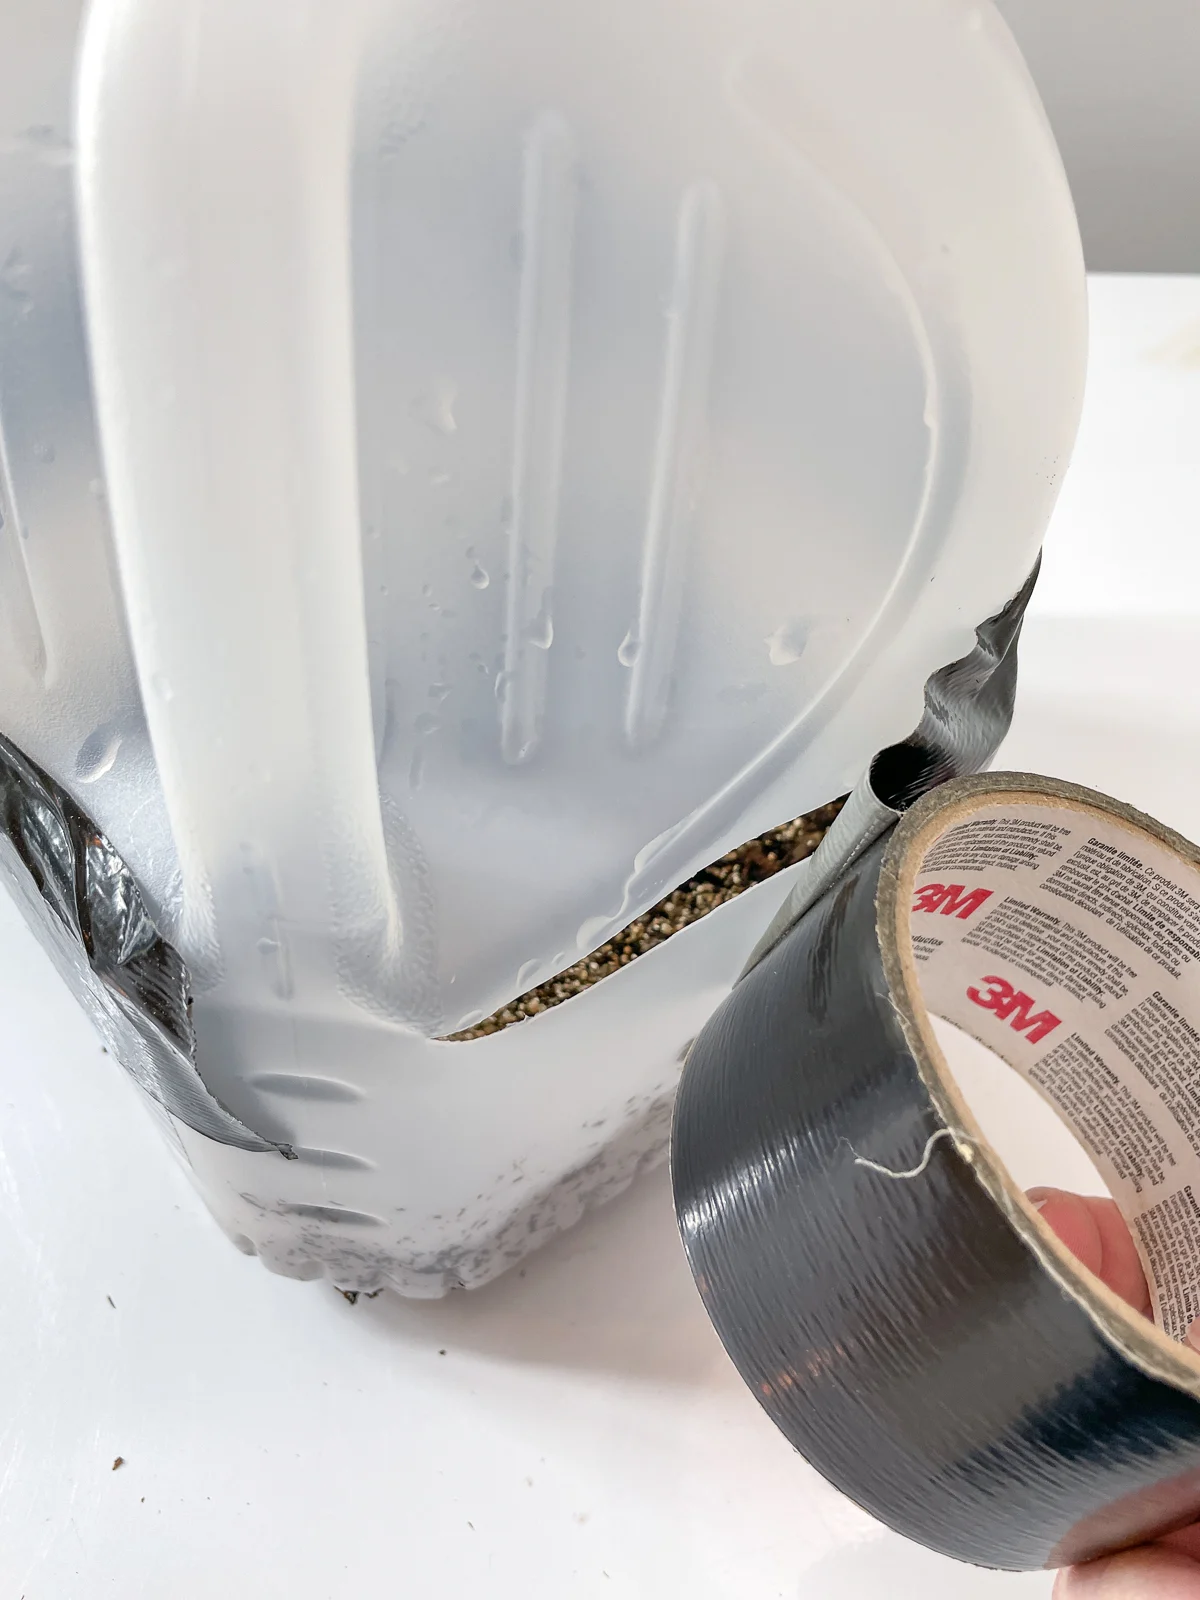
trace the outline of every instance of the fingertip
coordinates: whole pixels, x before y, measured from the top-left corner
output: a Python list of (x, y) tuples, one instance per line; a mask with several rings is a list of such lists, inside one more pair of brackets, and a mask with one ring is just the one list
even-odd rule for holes
[(1039, 1213), (1043, 1221), (1074, 1256), (1089, 1270), (1099, 1276), (1103, 1263), (1103, 1245), (1101, 1235), (1091, 1211), (1080, 1196), (1054, 1188), (1037, 1188), (1028, 1191), (1028, 1197)]
[(1127, 1223), (1115, 1202), (1108, 1197), (1084, 1196), (1053, 1188), (1042, 1187), (1029, 1190), (1028, 1197), (1048, 1227), (1079, 1261), (1135, 1310), (1147, 1316), (1150, 1312), (1150, 1294), (1139, 1256)]
[(1200, 1565), (1178, 1552), (1155, 1545), (1140, 1548), (1059, 1572), (1053, 1590), (1053, 1600), (1200, 1600)]
[(1101, 1247), (1101, 1264), (1099, 1275), (1107, 1285), (1134, 1309), (1146, 1315), (1150, 1314), (1151, 1306), (1150, 1293), (1143, 1268), (1129, 1227), (1116, 1202), (1108, 1198), (1084, 1197), (1097, 1230)]

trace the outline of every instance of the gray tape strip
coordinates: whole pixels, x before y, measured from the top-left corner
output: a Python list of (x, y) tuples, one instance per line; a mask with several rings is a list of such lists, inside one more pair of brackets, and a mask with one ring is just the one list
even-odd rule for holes
[(1022, 622), (1040, 570), (1040, 558), (1023, 587), (1003, 609), (976, 629), (976, 645), (968, 655), (934, 673), (925, 685), (925, 713), (911, 737), (878, 753), (813, 855), (800, 867), (790, 894), (751, 953), (741, 976), (748, 974), (859, 856), (891, 827), (912, 802), (941, 782), (980, 770), (990, 762), (1010, 726), (1016, 687), (1018, 643)]
[(691, 1046), (678, 1097), (671, 1149), (677, 1215), (690, 1264), (713, 1324), (753, 1393), (792, 1443), (832, 1482), (895, 1530), (946, 1554), (981, 1565), (1024, 1570), (1088, 1560), (1191, 1523), (1200, 1515), (1200, 1361), (1094, 1279), (1043, 1226), (964, 1107), (930, 1028), (909, 926), (916, 874), (931, 844), (960, 822), (1004, 806), (1042, 805), (1102, 814), (1161, 844), (1195, 872), (1200, 849), (1109, 797), (1026, 774), (984, 774), (938, 785), (850, 864), (744, 979)]
[(181, 956), (159, 936), (131, 872), (108, 840), (60, 786), (4, 738), (0, 736), (0, 869), (25, 918), (98, 1028), (108, 1048), (144, 1092), (185, 1125), (215, 1141), (249, 1151), (294, 1155), (289, 1147), (255, 1133), (224, 1108), (207, 1089), (196, 1067), (189, 976)]

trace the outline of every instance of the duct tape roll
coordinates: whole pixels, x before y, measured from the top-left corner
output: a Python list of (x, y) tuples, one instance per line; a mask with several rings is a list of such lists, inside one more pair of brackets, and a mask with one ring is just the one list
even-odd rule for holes
[[(690, 1051), (676, 1111), (672, 1170), (683, 1240), (706, 1307), (730, 1355), (770, 1416), (813, 1467), (890, 1527), (942, 1553), (977, 1564), (1023, 1571), (1086, 1560), (1178, 1528), (1200, 1515), (1200, 1359), (1179, 1342), (1200, 1309), (1200, 849), (1155, 821), (1106, 796), (1045, 778), (1003, 773), (950, 781), (934, 789), (853, 861), (741, 981)], [(1091, 1156), (1127, 1220), (1151, 1290), (1154, 1321), (1132, 1310), (1072, 1256), (1043, 1223), (979, 1128), (939, 1046), (935, 1016), (972, 1035), (1040, 1090)]]

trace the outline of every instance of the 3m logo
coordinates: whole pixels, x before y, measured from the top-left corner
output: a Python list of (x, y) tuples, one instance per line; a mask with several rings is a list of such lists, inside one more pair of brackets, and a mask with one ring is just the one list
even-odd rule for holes
[(927, 885), (916, 891), (916, 898), (912, 908), (913, 912), (938, 913), (947, 916), (956, 916), (962, 920), (969, 918), (992, 894), (991, 890), (983, 888), (967, 891), (964, 885), (956, 884), (945, 885), (935, 883)]
[(1027, 994), (1014, 988), (1007, 980), (997, 976), (986, 976), (982, 981), (986, 989), (971, 987), (966, 990), (967, 997), (975, 1004), (994, 1013), (1000, 1021), (1008, 1021), (1015, 1031), (1025, 1033), (1030, 1043), (1038, 1043), (1060, 1024), (1061, 1019), (1047, 1010), (1032, 1013), (1036, 1002)]

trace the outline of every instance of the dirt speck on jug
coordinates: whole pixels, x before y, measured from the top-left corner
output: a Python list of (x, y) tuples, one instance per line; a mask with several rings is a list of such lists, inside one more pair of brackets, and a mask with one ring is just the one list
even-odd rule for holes
[(490, 1035), (546, 1011), (589, 988), (753, 886), (811, 855), (843, 806), (843, 797), (735, 848), (687, 881), (585, 958), (469, 1028), (447, 1036), (449, 1042), (467, 1041)]

